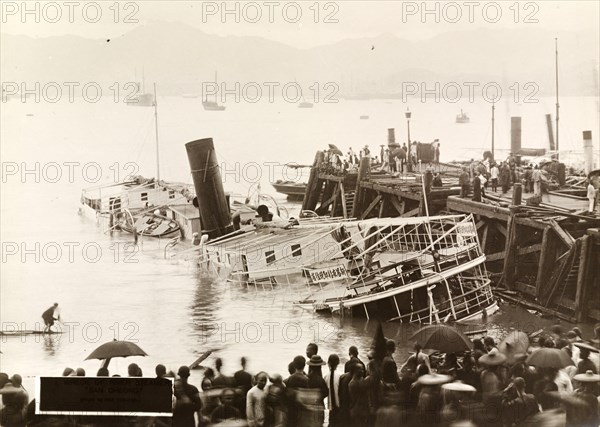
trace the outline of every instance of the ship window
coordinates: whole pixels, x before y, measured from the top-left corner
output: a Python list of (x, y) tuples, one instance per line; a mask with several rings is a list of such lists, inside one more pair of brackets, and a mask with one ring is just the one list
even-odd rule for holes
[(175, 191), (173, 190), (169, 190), (169, 199), (174, 199), (175, 197)]
[(266, 251), (265, 253), (267, 265), (271, 264), (276, 261), (275, 255), (275, 251)]
[(302, 255), (301, 246), (300, 244), (293, 244), (291, 247), (292, 251), (292, 255), (293, 257), (297, 257)]
[(142, 193), (141, 194), (141, 201), (148, 201), (148, 193), (144, 192)]

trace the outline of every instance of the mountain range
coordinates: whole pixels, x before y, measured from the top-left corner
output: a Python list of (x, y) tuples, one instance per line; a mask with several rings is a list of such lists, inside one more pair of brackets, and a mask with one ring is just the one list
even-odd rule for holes
[[(202, 82), (212, 82), (217, 69), (219, 81), (232, 88), (235, 81), (243, 85), (249, 82), (278, 82), (282, 85), (296, 80), (306, 89), (316, 82), (322, 92), (326, 83), (331, 82), (339, 86), (339, 95), (354, 96), (398, 96), (407, 82), (432, 88), (436, 81), (442, 86), (454, 81), (466, 91), (465, 82), (496, 82), (506, 89), (516, 83), (522, 91), (525, 84), (532, 81), (539, 89), (538, 96), (555, 94), (555, 55), (554, 38), (559, 36), (559, 71), (562, 96), (598, 95), (597, 83), (599, 42), (593, 37), (584, 37), (578, 33), (555, 33), (549, 30), (530, 27), (517, 30), (499, 29), (477, 29), (444, 33), (423, 41), (410, 41), (391, 34), (382, 34), (376, 37), (347, 39), (331, 44), (302, 49), (261, 37), (221, 36), (206, 33), (195, 27), (173, 22), (153, 22), (136, 28), (116, 38), (90, 39), (72, 35), (38, 38), (21, 35), (2, 34), (0, 48), (2, 60), (0, 66), (3, 82), (41, 82), (96, 82), (102, 85), (133, 81), (156, 82), (163, 95), (180, 95), (186, 93), (200, 93)], [(479, 96), (481, 88), (474, 91)]]

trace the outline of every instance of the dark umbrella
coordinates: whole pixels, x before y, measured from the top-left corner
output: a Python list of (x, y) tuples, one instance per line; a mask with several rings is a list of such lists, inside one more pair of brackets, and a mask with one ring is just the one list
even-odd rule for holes
[(416, 341), (424, 348), (429, 348), (438, 350), (445, 353), (456, 353), (470, 350), (472, 348), (472, 344), (468, 337), (467, 337), (455, 328), (444, 325), (431, 325), (422, 328), (413, 335), (411, 339)]
[(386, 354), (386, 344), (387, 340), (384, 335), (381, 321), (379, 322), (374, 336), (371, 344), (371, 348), (373, 351), (375, 360), (383, 360)]
[(526, 364), (541, 367), (561, 369), (567, 366), (574, 364), (567, 352), (560, 349), (552, 348), (540, 348), (529, 356), (526, 360)]
[(339, 148), (334, 144), (328, 144), (329, 148), (332, 150), (339, 150)]
[(338, 155), (343, 155), (342, 151), (337, 148), (332, 148), (328, 151), (330, 151), (330, 153)]
[(402, 148), (397, 148), (393, 150), (390, 153), (392, 157), (397, 157), (402, 159), (406, 158), (406, 153), (404, 149)]
[(517, 361), (518, 357), (515, 357), (519, 354), (526, 354), (529, 346), (529, 339), (527, 335), (523, 332), (515, 330), (510, 332), (501, 342), (498, 346), (498, 348), (507, 358), (507, 363), (513, 364)]
[(107, 367), (111, 358), (116, 357), (143, 356), (147, 356), (147, 353), (134, 343), (127, 341), (121, 341), (113, 340), (113, 341), (105, 343), (94, 350), (85, 360), (96, 359), (105, 360), (102, 366)]
[(482, 356), (478, 359), (478, 363), (487, 366), (497, 366), (503, 364), (507, 359), (505, 355), (499, 352), (492, 352)]

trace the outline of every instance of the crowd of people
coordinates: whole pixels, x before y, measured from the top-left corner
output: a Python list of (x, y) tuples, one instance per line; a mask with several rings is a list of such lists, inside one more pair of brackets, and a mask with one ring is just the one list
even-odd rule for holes
[(356, 153), (351, 146), (345, 154), (335, 146), (331, 145), (324, 150), (324, 161), (322, 168), (334, 173), (356, 170), (358, 167), (362, 158), (369, 158), (372, 165), (377, 166), (383, 171), (393, 173), (398, 172), (403, 173), (415, 171), (419, 162), (434, 163), (439, 163), (440, 153), (440, 141), (437, 139), (430, 143), (422, 143), (418, 141), (412, 141), (408, 146), (406, 142), (401, 145), (393, 142), (387, 145), (380, 145), (380, 152), (372, 152), (368, 145), (366, 145)]
[[(222, 373), (223, 361), (217, 357), (214, 368), (204, 368), (200, 389), (188, 382), (191, 372), (189, 366), (181, 366), (175, 374), (160, 363), (155, 370), (156, 377), (174, 377), (173, 417), (138, 418), (126, 425), (134, 425), (191, 427), (217, 425), (246, 425), (250, 427), (319, 426), (398, 426), (402, 425), (427, 426), (488, 426), (509, 427), (527, 425), (560, 425), (584, 427), (599, 426), (600, 379), (597, 355), (600, 341), (600, 325), (595, 328), (595, 339), (586, 341), (577, 327), (565, 333), (558, 325), (549, 333), (540, 336), (536, 347), (529, 347), (527, 353), (509, 354), (504, 350), (500, 351), (493, 337), (473, 340), (471, 351), (445, 354), (423, 350), (419, 344), (415, 344), (414, 351), (400, 367), (395, 360), (396, 342), (385, 340), (385, 350), (372, 348), (363, 357), (356, 346), (350, 347), (345, 362), (336, 354), (330, 354), (325, 362), (316, 343), (307, 344), (305, 355), (296, 355), (289, 364), (287, 377), (267, 372), (249, 373), (246, 360), (242, 356), (240, 369), (231, 376)], [(21, 376), (0, 373), (0, 392), (3, 402), (0, 422), (1, 426), (56, 425), (60, 424), (45, 424), (33, 414), (35, 405), (21, 385)], [(549, 350), (560, 353), (570, 361), (561, 368), (526, 364), (532, 353)], [(128, 376), (135, 377), (144, 375), (138, 365), (133, 363), (128, 366)], [(85, 376), (85, 370), (66, 368), (62, 376)], [(544, 419), (566, 419), (566, 424), (544, 424)], [(96, 376), (110, 376), (107, 368), (101, 368)], [(97, 419), (84, 425), (106, 425)]]

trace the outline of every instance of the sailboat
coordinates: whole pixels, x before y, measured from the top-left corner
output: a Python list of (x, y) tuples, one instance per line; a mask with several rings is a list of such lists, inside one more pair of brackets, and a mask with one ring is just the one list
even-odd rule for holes
[(135, 106), (150, 107), (155, 106), (155, 96), (151, 93), (145, 92), (145, 77), (143, 72), (142, 80), (142, 84), (136, 81), (136, 91), (132, 96), (126, 97), (125, 101), (128, 106)]
[[(226, 107), (218, 104), (216, 94), (214, 101), (209, 101), (206, 95), (205, 95), (202, 103), (204, 110), (211, 111), (223, 111), (227, 108)], [(215, 72), (215, 84), (217, 84), (217, 72)]]
[[(313, 103), (306, 101), (306, 100), (301, 90), (301, 95), (302, 101), (298, 104), (298, 108), (313, 108)], [(297, 84), (297, 81), (296, 82)]]
[(456, 116), (456, 123), (468, 123), (470, 122), (470, 118), (469, 117), (466, 113), (465, 114), (461, 108), (461, 113), (457, 115)]

